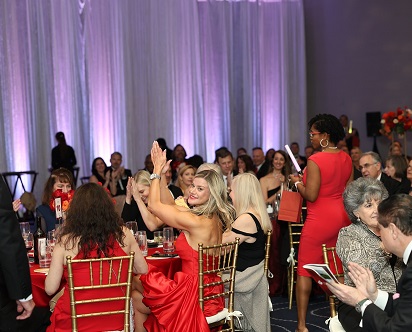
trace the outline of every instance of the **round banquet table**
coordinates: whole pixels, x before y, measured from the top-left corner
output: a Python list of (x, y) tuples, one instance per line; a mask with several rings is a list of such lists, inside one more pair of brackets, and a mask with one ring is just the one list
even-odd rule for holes
[[(175, 273), (181, 270), (181, 260), (178, 256), (170, 258), (171, 257), (151, 257), (156, 252), (163, 253), (162, 247), (155, 248), (148, 248), (148, 255), (146, 258), (147, 263), (153, 265), (159, 269), (166, 276), (171, 279), (172, 279)], [(34, 301), (38, 307), (48, 307), (52, 296), (48, 296), (45, 291), (45, 284), (44, 286), (46, 275), (44, 272), (37, 272), (40, 268), (38, 264), (32, 264), (30, 268), (31, 281), (32, 285), (32, 293)], [(65, 281), (63, 279), (59, 289), (65, 286)]]

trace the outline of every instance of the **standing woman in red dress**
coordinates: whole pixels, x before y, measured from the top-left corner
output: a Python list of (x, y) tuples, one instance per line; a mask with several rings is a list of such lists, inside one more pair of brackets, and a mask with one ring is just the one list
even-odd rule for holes
[(351, 157), (337, 148), (336, 143), (343, 139), (345, 135), (343, 127), (335, 116), (328, 114), (320, 114), (311, 119), (308, 124), (310, 140), (314, 149), (322, 151), (312, 155), (309, 159), (302, 178), (297, 176), (290, 176), (291, 180), (301, 195), (307, 202), (307, 217), (302, 232), (298, 256), (298, 262), (296, 295), (298, 315), (298, 321), (297, 332), (307, 332), (306, 321), (307, 308), (312, 287), (312, 281), (309, 273), (302, 266), (311, 263), (324, 263), (321, 245), (325, 243), (328, 247), (335, 246), (339, 230), (343, 227), (348, 226), (350, 222), (344, 210), (342, 194), (346, 186), (353, 178)]

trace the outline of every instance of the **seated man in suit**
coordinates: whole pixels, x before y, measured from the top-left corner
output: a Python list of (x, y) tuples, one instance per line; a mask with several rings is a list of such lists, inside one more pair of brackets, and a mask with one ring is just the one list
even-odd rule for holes
[(356, 288), (336, 283), (327, 284), (328, 288), (341, 300), (351, 306), (355, 306), (356, 310), (362, 314), (362, 331), (388, 332), (393, 331), (412, 331), (412, 291), (411, 287), (412, 277), (412, 197), (404, 194), (390, 196), (379, 204), (378, 211), (378, 218), (380, 235), (384, 246), (386, 250), (402, 258), (407, 267), (403, 272), (397, 287), (397, 293), (391, 294), (377, 289), (375, 281), (371, 271), (353, 263), (349, 263), (350, 276), (355, 283)]
[(252, 149), (252, 156), (253, 162), (256, 168), (256, 175), (258, 179), (262, 178), (263, 176), (267, 175), (270, 167), (270, 162), (266, 160), (265, 161), (265, 156), (263, 151), (261, 147), (256, 147)]
[(238, 174), (234, 171), (234, 161), (232, 153), (225, 147), (222, 147), (215, 151), (215, 163), (219, 165), (221, 169), (223, 175), (223, 179), (228, 189), (229, 187), (230, 189), (232, 178)]
[(380, 156), (376, 153), (372, 151), (363, 153), (359, 161), (359, 169), (361, 172), (363, 177), (368, 177), (377, 179), (381, 181), (384, 185), (388, 192), (390, 196), (396, 194), (402, 193), (409, 194), (402, 189), (401, 183), (391, 178), (382, 172), (382, 162)]
[(108, 169), (110, 176), (109, 188), (111, 193), (114, 197), (126, 194), (126, 187), (128, 182), (128, 178), (132, 176), (130, 169), (125, 169), (122, 165), (122, 154), (119, 152), (112, 153), (110, 161), (112, 165)]

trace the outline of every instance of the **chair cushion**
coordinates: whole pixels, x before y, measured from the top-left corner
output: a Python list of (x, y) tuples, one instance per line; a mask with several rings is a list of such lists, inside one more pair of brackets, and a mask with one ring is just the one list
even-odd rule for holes
[(212, 316), (206, 317), (207, 323), (210, 324), (214, 323), (226, 318), (228, 314), (228, 310), (229, 309), (225, 308), (223, 310)]

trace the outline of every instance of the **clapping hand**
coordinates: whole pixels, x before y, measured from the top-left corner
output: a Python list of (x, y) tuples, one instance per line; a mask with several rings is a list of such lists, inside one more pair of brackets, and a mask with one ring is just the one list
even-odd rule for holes
[(151, 158), (154, 165), (154, 173), (159, 174), (162, 170), (166, 163), (166, 150), (162, 151), (160, 147), (159, 146), (157, 141), (154, 141), (152, 146), (151, 153)]
[(126, 188), (126, 201), (130, 202), (133, 195), (132, 185), (134, 181), (135, 180), (131, 177), (129, 177), (128, 180)]
[(364, 298), (367, 297), (373, 301), (377, 298), (378, 292), (375, 280), (372, 273), (369, 269), (364, 268), (358, 264), (352, 262), (348, 263), (349, 272), (349, 276), (352, 280), (356, 286), (356, 287), (361, 293), (365, 295)]

